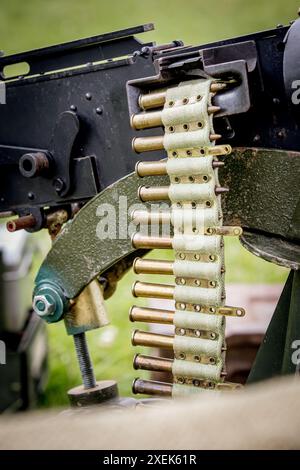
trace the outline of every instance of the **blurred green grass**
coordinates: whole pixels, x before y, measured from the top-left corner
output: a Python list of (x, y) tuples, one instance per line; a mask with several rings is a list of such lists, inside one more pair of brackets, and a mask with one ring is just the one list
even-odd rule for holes
[(274, 27), (279, 23), (286, 23), (296, 17), (300, 1), (294, 0), (216, 0), (212, 1), (202, 0), (171, 0), (150, 0), (146, 1), (134, 0), (113, 0), (109, 2), (102, 0), (53, 0), (47, 2), (43, 0), (1, 0), (0, 27), (0, 48), (4, 49), (6, 53), (11, 53), (76, 39), (81, 37), (94, 35), (139, 24), (153, 22), (156, 26), (156, 31), (144, 35), (145, 38), (159, 42), (181, 39), (187, 44), (198, 44)]
[[(214, 0), (213, 2), (205, 0), (176, 0), (170, 1), (156, 0), (143, 1), (135, 0), (102, 1), (96, 0), (54, 0), (46, 2), (41, 0), (1, 0), (0, 27), (0, 48), (8, 54), (45, 46), (149, 22), (155, 22), (156, 30), (142, 36), (144, 41), (154, 40), (159, 43), (166, 42), (175, 39), (181, 39), (187, 44), (199, 44), (275, 27), (279, 23), (287, 23), (296, 17), (299, 2), (295, 0), (251, 0)], [(134, 303), (129, 290), (134, 278), (133, 274), (129, 272), (119, 284), (117, 292), (107, 303), (111, 326), (87, 334), (98, 380), (114, 378), (118, 379), (121, 395), (131, 395), (130, 385), (135, 373), (132, 368), (132, 358), (137, 349), (130, 346), (130, 338), (133, 327), (128, 320), (128, 309)], [(41, 401), (41, 406), (63, 405), (67, 403), (66, 390), (80, 383), (80, 378), (71, 337), (67, 337), (63, 323), (48, 326), (50, 350), (50, 375), (46, 393)], [(283, 282), (287, 276), (287, 270), (263, 261), (255, 257), (242, 248), (237, 240), (226, 240), (226, 282), (272, 283)], [(155, 257), (154, 251), (150, 256)]]

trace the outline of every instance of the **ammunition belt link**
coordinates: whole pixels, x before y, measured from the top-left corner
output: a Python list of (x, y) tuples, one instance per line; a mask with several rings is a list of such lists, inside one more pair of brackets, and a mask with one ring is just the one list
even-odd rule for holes
[[(235, 388), (236, 384), (224, 384), (225, 370), (225, 314), (241, 316), (245, 314), (242, 308), (225, 307), (225, 296), (224, 275), (225, 271), (223, 234), (241, 235), (240, 227), (223, 227), (223, 219), (219, 187), (217, 155), (228, 155), (232, 151), (229, 145), (215, 145), (213, 122), (213, 114), (208, 111), (212, 106), (212, 79), (202, 79), (182, 83), (167, 90), (161, 120), (165, 130), (163, 145), (168, 157), (165, 168), (170, 180), (167, 197), (170, 201), (169, 219), (173, 227), (173, 236), (171, 242), (175, 258), (170, 271), (175, 275), (175, 284), (170, 295), (157, 294), (161, 298), (173, 298), (175, 302), (175, 311), (172, 318), (176, 333), (172, 341), (174, 359), (170, 367), (173, 375), (172, 396), (176, 397), (209, 389)], [(169, 218), (160, 213), (155, 216), (153, 214), (147, 220), (161, 221)], [(134, 288), (134, 294), (139, 297), (139, 290)], [(133, 340), (133, 344), (148, 344), (139, 342)], [(141, 270), (135, 272), (148, 272)], [(166, 286), (166, 292), (170, 286)]]

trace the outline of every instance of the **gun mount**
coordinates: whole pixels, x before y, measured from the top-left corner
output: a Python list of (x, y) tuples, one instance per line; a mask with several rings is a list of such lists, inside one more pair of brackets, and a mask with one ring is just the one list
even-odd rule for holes
[[(180, 40), (158, 46), (153, 43), (142, 44), (133, 35), (154, 29), (150, 24), (48, 48), (0, 58), (0, 74), (6, 86), (7, 105), (0, 108), (1, 213), (10, 211), (20, 217), (8, 227), (11, 231), (23, 228), (33, 232), (48, 226), (55, 236), (62, 225), (70, 219), (55, 241), (37, 276), (34, 297), (34, 310), (50, 323), (65, 318), (68, 332), (74, 335), (84, 383), (91, 366), (83, 335), (85, 331), (105, 324), (101, 314), (78, 319), (82, 314), (72, 312), (72, 302), (86, 293), (86, 287), (98, 278), (106, 297), (112, 294), (118, 278), (131, 266), (135, 256), (157, 246), (172, 247), (180, 258), (187, 255), (175, 249), (172, 238), (154, 244), (153, 240), (135, 241), (126, 237), (115, 240), (100, 238), (97, 229), (99, 217), (97, 209), (101, 203), (116, 207), (120, 196), (126, 195), (128, 205), (126, 209), (118, 207), (118, 226), (131, 224), (128, 207), (144, 201), (146, 211), (154, 200), (167, 200), (172, 213), (174, 201), (183, 206), (187, 199), (170, 197), (169, 186), (180, 181), (165, 167), (155, 165), (171, 154), (178, 157), (178, 149), (185, 148), (188, 157), (201, 156), (192, 152), (196, 149), (212, 160), (214, 170), (204, 182), (220, 179), (222, 186), (216, 186), (210, 200), (204, 201), (207, 207), (219, 206), (219, 221), (208, 227), (204, 235), (241, 235), (241, 241), (249, 250), (267, 260), (298, 270), (300, 265), (300, 206), (299, 195), (300, 163), (298, 143), (299, 115), (297, 92), (300, 58), (297, 46), (300, 34), (300, 19), (289, 26), (199, 46), (185, 46)], [(210, 126), (210, 133), (201, 143), (188, 140), (189, 145), (174, 144), (178, 124), (192, 137), (190, 125), (200, 121), (203, 110), (188, 120), (183, 110), (168, 123), (176, 100), (181, 100), (180, 105), (197, 106), (197, 92), (180, 98), (180, 86), (202, 87), (206, 82), (208, 99), (200, 128)], [(86, 386), (91, 400), (111, 397), (117, 393), (114, 384), (99, 389), (93, 377)], [(20, 77), (5, 77), (5, 67), (25, 61), (29, 66), (28, 75)], [(137, 296), (164, 295), (158, 287), (140, 286)], [(143, 175), (132, 173), (136, 165), (136, 153), (142, 153), (144, 164), (149, 164)], [(201, 274), (211, 284), (195, 284), (199, 288), (218, 287), (206, 272)], [(86, 401), (86, 392), (74, 390), (71, 399)], [(226, 311), (217, 303), (220, 315), (235, 314), (238, 310)], [(190, 176), (189, 182), (198, 182), (199, 168)], [(199, 304), (186, 300), (184, 309)], [(166, 129), (166, 134), (158, 136), (157, 127)], [(143, 179), (144, 197), (139, 189), (141, 175)], [(176, 299), (176, 286), (168, 298)], [(180, 277), (185, 284), (192, 275)], [(148, 384), (140, 384), (141, 389), (149, 390)], [(225, 192), (224, 184), (231, 192), (220, 197)], [(222, 245), (216, 256), (221, 258)], [(170, 293), (166, 285), (162, 290)]]

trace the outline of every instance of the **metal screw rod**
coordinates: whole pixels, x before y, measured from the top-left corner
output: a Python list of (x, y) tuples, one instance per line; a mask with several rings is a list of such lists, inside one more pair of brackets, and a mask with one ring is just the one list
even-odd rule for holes
[(81, 374), (83, 383), (85, 389), (90, 389), (96, 387), (96, 381), (90, 356), (86, 339), (85, 333), (74, 334), (74, 339), (75, 347), (79, 364)]

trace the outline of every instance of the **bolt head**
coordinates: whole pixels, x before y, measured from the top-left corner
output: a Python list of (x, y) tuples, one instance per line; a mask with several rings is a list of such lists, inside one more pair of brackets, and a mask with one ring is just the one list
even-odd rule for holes
[(65, 295), (60, 286), (50, 280), (44, 280), (44, 279), (37, 283), (34, 290), (33, 303), (33, 307), (35, 312), (46, 321), (49, 323), (53, 323), (59, 321), (69, 306), (69, 302)]
[(53, 183), (55, 190), (58, 194), (64, 189), (65, 185), (64, 181), (60, 178), (55, 178), (54, 182)]
[(34, 311), (40, 316), (44, 316), (53, 315), (53, 314), (55, 310), (55, 301), (48, 295), (38, 295), (34, 297), (33, 306)]

